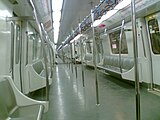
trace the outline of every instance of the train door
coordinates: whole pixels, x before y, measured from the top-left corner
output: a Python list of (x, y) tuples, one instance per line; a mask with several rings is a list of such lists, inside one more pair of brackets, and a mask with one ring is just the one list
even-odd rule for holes
[(22, 90), (22, 80), (21, 65), (21, 53), (22, 49), (21, 51), (22, 47), (22, 37), (21, 26), (21, 22), (19, 21), (14, 21), (12, 27), (12, 32), (13, 36), (12, 39), (13, 43), (12, 41), (12, 46), (14, 46), (13, 49), (13, 55), (14, 55), (12, 60), (13, 64), (13, 71), (12, 75), (15, 85), (19, 88), (17, 89)]
[(153, 76), (152, 75), (153, 80), (151, 82), (151, 87), (156, 88), (159, 86), (160, 86), (160, 72), (159, 68), (160, 70), (159, 64), (160, 66), (160, 13), (156, 13), (154, 14), (153, 14), (149, 16), (146, 17), (146, 22), (148, 29), (149, 40), (151, 53), (152, 70), (153, 73), (152, 74)]

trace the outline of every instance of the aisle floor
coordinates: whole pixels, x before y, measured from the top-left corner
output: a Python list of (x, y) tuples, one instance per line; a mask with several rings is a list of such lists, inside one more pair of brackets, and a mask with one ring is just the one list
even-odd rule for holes
[[(85, 68), (84, 75), (85, 86), (83, 87), (82, 83), (81, 72), (81, 65), (77, 65), (78, 73), (77, 79), (75, 72), (75, 64), (73, 67), (73, 73), (71, 67), (66, 64), (58, 64), (55, 68), (54, 73), (54, 77), (52, 85), (50, 87), (50, 94), (49, 92), (50, 100), (49, 111), (44, 114), (44, 120), (136, 120), (135, 109), (135, 91), (134, 86), (126, 83), (121, 80), (117, 79), (99, 72), (98, 74), (99, 92), (100, 105), (96, 105), (96, 96), (95, 77), (94, 70), (89, 68)], [(141, 88), (141, 120), (160, 120), (160, 97), (149, 92), (145, 88)]]

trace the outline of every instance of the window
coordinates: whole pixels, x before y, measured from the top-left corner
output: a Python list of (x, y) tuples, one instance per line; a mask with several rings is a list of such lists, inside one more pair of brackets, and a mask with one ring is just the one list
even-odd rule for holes
[[(109, 34), (110, 41), (111, 45), (111, 49), (113, 54), (119, 54), (119, 46), (120, 34), (120, 30), (114, 32)], [(124, 32), (123, 32), (121, 44), (121, 54), (128, 54), (127, 44), (126, 40), (126, 36), (125, 36)]]
[(154, 54), (160, 54), (160, 34), (159, 30), (158, 21), (157, 19), (152, 19), (148, 21), (148, 23), (150, 38), (151, 42), (152, 50)]
[(33, 52), (32, 56), (32, 60), (33, 60), (37, 59), (37, 51), (38, 47), (37, 49), (38, 45), (37, 47), (38, 41), (37, 34), (29, 34), (28, 38), (29, 36), (29, 40), (31, 40), (33, 44), (32, 45), (32, 51), (33, 49), (32, 53)]

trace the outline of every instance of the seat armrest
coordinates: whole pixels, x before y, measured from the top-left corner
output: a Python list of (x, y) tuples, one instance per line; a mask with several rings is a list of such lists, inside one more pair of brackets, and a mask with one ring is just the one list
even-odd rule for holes
[(18, 90), (14, 83), (13, 82), (12, 78), (9, 76), (4, 76), (5, 79), (9, 79), (7, 80), (9, 81), (15, 95), (17, 104), (19, 106), (24, 106), (31, 105), (40, 104), (44, 105), (45, 109), (44, 107), (44, 112), (47, 112), (48, 110), (48, 106), (49, 102), (47, 101), (38, 101), (30, 98), (26, 96)]

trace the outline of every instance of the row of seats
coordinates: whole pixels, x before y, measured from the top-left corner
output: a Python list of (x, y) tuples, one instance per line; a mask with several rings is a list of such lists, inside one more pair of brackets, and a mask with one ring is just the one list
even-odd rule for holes
[[(119, 56), (105, 56), (103, 60), (102, 64), (98, 65), (98, 67), (103, 69), (108, 70), (114, 71), (118, 73), (120, 73), (120, 65)], [(125, 72), (131, 69), (131, 67), (132, 69), (134, 65), (134, 61), (133, 58), (125, 57), (121, 57), (121, 67), (123, 72)]]

